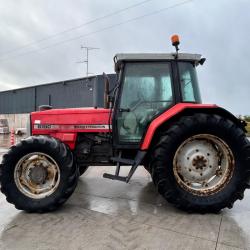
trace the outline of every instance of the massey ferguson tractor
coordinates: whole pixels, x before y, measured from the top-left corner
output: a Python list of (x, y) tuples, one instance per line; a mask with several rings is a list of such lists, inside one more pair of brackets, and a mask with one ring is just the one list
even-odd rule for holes
[[(196, 67), (203, 64), (205, 60), (201, 55), (195, 54), (178, 53), (179, 38), (176, 34), (172, 38), (172, 43), (176, 49), (176, 53), (162, 54), (117, 54), (114, 58), (117, 81), (115, 87), (110, 90), (108, 78), (105, 79), (104, 108), (87, 108), (55, 109), (43, 106), (39, 111), (31, 113), (30, 118), (31, 136), (12, 146), (3, 157), (1, 168), (1, 190), (6, 197), (7, 201), (15, 205), (17, 209), (33, 212), (42, 212), (53, 211), (63, 204), (71, 195), (77, 186), (79, 175), (83, 174), (89, 166), (117, 165), (115, 173), (105, 173), (102, 177), (128, 183), (139, 165), (143, 165), (150, 174), (158, 192), (169, 202), (178, 208), (191, 212), (217, 212), (226, 207), (232, 208), (235, 201), (243, 198), (245, 189), (250, 187), (250, 143), (245, 134), (245, 123), (217, 105), (201, 104), (201, 100), (196, 73)], [(120, 165), (127, 166), (128, 172), (127, 176), (120, 176)]]

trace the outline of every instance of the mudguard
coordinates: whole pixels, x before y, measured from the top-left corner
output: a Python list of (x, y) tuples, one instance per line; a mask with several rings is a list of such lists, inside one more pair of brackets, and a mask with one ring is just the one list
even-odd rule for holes
[(153, 138), (158, 129), (163, 125), (167, 123), (170, 123), (174, 119), (179, 117), (187, 113), (201, 112), (221, 115), (231, 120), (236, 123), (244, 130), (245, 130), (245, 126), (244, 121), (242, 121), (235, 117), (233, 114), (226, 110), (220, 107), (215, 104), (206, 104), (184, 103), (179, 103), (174, 106), (153, 120), (148, 127), (143, 140), (140, 146), (141, 151), (142, 150), (148, 150), (151, 144)]

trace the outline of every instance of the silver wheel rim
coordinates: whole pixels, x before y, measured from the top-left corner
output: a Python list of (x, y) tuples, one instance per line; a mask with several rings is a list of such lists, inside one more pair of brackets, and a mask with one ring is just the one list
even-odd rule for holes
[(44, 153), (38, 152), (33, 152), (22, 157), (18, 162), (15, 167), (14, 174), (14, 179), (17, 187), (19, 191), (20, 191), (25, 195), (31, 198), (36, 199), (41, 199), (46, 197), (54, 193), (58, 186), (60, 181), (60, 170), (55, 160), (48, 155)]
[(227, 144), (221, 139), (213, 135), (207, 134), (201, 134), (190, 137), (180, 145), (175, 154), (173, 162), (175, 178), (180, 186), (187, 191), (193, 194), (201, 196), (207, 196), (218, 192), (226, 186), (232, 177), (235, 165), (233, 153)]

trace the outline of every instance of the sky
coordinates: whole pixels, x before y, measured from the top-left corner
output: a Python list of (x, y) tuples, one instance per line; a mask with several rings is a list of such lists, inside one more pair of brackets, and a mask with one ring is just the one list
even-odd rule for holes
[(118, 0), (37, 0), (33, 1), (27, 0), (0, 0), (0, 91), (76, 78), (86, 76), (86, 63), (77, 63), (86, 60), (86, 52), (80, 46), (87, 46), (101, 48), (97, 50), (90, 51), (89, 62), (89, 71), (94, 74), (113, 73), (113, 57), (116, 53), (135, 52), (152, 52), (165, 53), (175, 51), (170, 42), (171, 34), (179, 34), (181, 41), (180, 52), (201, 53), (207, 60), (204, 65), (197, 68), (203, 103), (215, 103), (227, 109), (236, 115), (250, 114), (250, 48), (250, 0), (128, 0), (124, 1)]

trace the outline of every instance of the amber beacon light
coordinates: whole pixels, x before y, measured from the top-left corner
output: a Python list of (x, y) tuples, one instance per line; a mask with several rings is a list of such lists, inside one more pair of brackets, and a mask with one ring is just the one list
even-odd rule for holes
[(178, 56), (178, 52), (179, 48), (178, 46), (180, 43), (179, 36), (175, 34), (175, 36), (174, 34), (171, 38), (172, 45), (176, 48), (176, 58)]
[(179, 36), (178, 35), (174, 35), (171, 37), (172, 45), (174, 46), (178, 46), (180, 43)]

